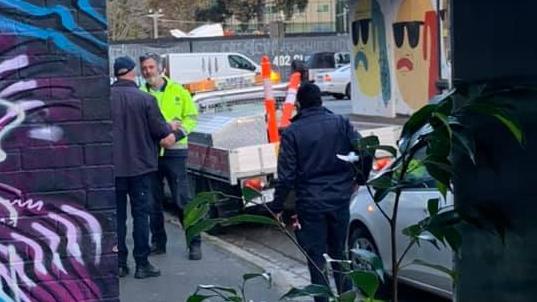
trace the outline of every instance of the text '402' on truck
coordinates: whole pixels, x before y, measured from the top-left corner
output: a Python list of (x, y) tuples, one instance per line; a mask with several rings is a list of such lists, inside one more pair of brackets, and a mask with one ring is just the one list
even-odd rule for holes
[[(278, 144), (270, 143), (267, 137), (267, 129), (263, 99), (262, 87), (252, 87), (238, 90), (196, 94), (194, 98), (200, 109), (198, 126), (189, 136), (189, 148), (188, 169), (192, 188), (196, 193), (208, 191), (219, 191), (229, 196), (217, 202), (211, 213), (214, 217), (225, 217), (236, 214), (245, 210), (263, 210), (255, 204), (272, 202), (274, 198), (274, 185), (277, 178), (277, 164)], [(373, 123), (353, 123), (363, 136), (377, 135), (383, 144), (395, 145), (395, 141), (400, 131), (400, 127)], [(246, 203), (242, 195), (242, 187), (252, 186), (257, 187), (262, 187), (262, 196), (253, 203)], [(287, 83), (273, 86), (274, 95), (280, 106), (286, 95)], [(292, 205), (292, 196), (288, 203)]]

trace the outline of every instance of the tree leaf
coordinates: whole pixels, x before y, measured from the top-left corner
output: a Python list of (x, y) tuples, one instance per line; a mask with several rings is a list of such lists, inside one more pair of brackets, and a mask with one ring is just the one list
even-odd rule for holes
[(244, 215), (239, 215), (224, 219), (223, 222), (226, 225), (230, 225), (246, 223), (264, 224), (267, 225), (279, 225), (279, 224), (275, 219), (264, 216), (258, 215), (242, 214)]
[(187, 228), (196, 222), (202, 217), (204, 217), (204, 211), (205, 207), (208, 210), (210, 204), (216, 202), (218, 195), (222, 193), (216, 192), (202, 192), (198, 193), (192, 201), (185, 206), (184, 213), (185, 216), (184, 221), (185, 225), (185, 229)]
[(216, 297), (216, 295), (203, 295), (195, 294), (188, 297), (187, 302), (201, 302), (213, 297)]
[(184, 228), (187, 229), (193, 225), (200, 220), (206, 217), (209, 211), (209, 205), (205, 204), (203, 204), (198, 207), (192, 208), (185, 215), (185, 217), (183, 221)]
[(443, 184), (444, 186), (449, 187), (451, 181), (452, 173), (451, 163), (445, 158), (439, 158), (427, 157), (423, 162), (429, 174), (435, 179), (439, 182)]
[(423, 228), (419, 225), (421, 224), (414, 224), (403, 229), (402, 232), (405, 235), (411, 238), (417, 239), (419, 235), (423, 232)]
[(452, 278), (453, 282), (457, 280), (457, 272), (456, 272), (445, 267), (444, 266), (432, 264), (422, 260), (418, 259), (417, 259), (412, 262), (414, 264), (423, 266), (431, 268), (444, 273), (448, 275)]
[(255, 279), (263, 279), (268, 282), (269, 289), (272, 285), (272, 277), (270, 273), (264, 272), (266, 273), (254, 273), (244, 274), (243, 277), (243, 282), (245, 283), (250, 280)]
[(351, 249), (351, 253), (360, 259), (365, 261), (371, 265), (372, 271), (374, 271), (382, 282), (384, 282), (384, 270), (383, 263), (379, 256), (367, 250), (363, 249)]
[(518, 124), (513, 120), (501, 114), (494, 114), (493, 116), (497, 118), (500, 122), (504, 124), (520, 144), (523, 144), (524, 140), (524, 136), (520, 125)]
[(193, 225), (186, 229), (186, 241), (189, 246), (191, 242), (194, 237), (201, 234), (201, 233), (209, 230), (215, 227), (218, 223), (222, 222), (222, 219), (202, 219), (197, 222)]
[(452, 130), (447, 116), (439, 112), (436, 112), (432, 114), (432, 118), (439, 120), (448, 132), (450, 139), (452, 136)]
[(428, 211), (430, 216), (434, 216), (437, 215), (439, 208), (439, 200), (438, 198), (428, 199)]
[(287, 299), (297, 298), (302, 297), (320, 297), (333, 298), (334, 295), (329, 287), (322, 285), (316, 285), (312, 284), (307, 286), (303, 288), (293, 288), (281, 297), (280, 300)]
[(374, 155), (375, 155), (377, 150), (381, 150), (386, 152), (390, 154), (391, 156), (396, 157), (397, 155), (397, 150), (395, 147), (391, 146), (383, 145), (378, 145), (380, 146), (370, 147), (367, 150), (369, 154)]
[(431, 116), (437, 109), (439, 105), (433, 104), (428, 104), (420, 109), (412, 115), (403, 127), (400, 140), (399, 147), (404, 153), (409, 146), (410, 146), (410, 142), (415, 133), (419, 130), (426, 124), (427, 124)]
[(523, 144), (524, 138), (522, 128), (519, 122), (516, 118), (511, 117), (501, 109), (502, 105), (498, 104), (497, 103), (495, 107), (493, 103), (484, 104), (479, 102), (475, 102), (474, 104), (468, 106), (467, 109), (481, 114), (490, 116), (500, 121), (511, 133), (518, 142), (519, 144)]
[(370, 180), (369, 180), (367, 184), (371, 186), (376, 190), (381, 189), (385, 189), (393, 187), (396, 183), (393, 179), (393, 172), (391, 171), (385, 171)]
[(448, 187), (449, 189), (449, 187), (442, 183), (438, 181), (436, 181), (436, 187), (437, 189), (443, 197), (445, 201), (447, 197)]
[(233, 288), (214, 285), (198, 285), (198, 288), (206, 290), (213, 290), (225, 292), (235, 295), (237, 295), (237, 290)]
[(337, 301), (340, 302), (355, 302), (356, 300), (357, 295), (356, 291), (352, 290), (350, 290), (340, 295)]
[(271, 281), (272, 279), (270, 273), (249, 273), (243, 275), (243, 280), (246, 281), (253, 279), (260, 278), (262, 278), (268, 281)]
[(466, 136), (467, 135), (460, 134), (455, 131), (456, 132), (453, 132), (454, 143), (457, 145), (461, 146), (467, 156), (469, 156), (475, 166), (476, 163), (475, 154), (475, 141), (472, 139)]
[(352, 281), (354, 285), (358, 288), (369, 298), (374, 298), (379, 287), (380, 282), (376, 274), (371, 272), (361, 271), (353, 271), (348, 274)]

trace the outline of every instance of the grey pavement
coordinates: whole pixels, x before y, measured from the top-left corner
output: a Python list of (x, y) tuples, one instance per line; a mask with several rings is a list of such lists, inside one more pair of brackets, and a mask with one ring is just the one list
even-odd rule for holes
[[(134, 266), (132, 257), (129, 258), (129, 265), (131, 269), (131, 274), (124, 278), (120, 279), (120, 300), (126, 302), (181, 302), (186, 301), (189, 295), (193, 293), (198, 285), (207, 284), (236, 287), (241, 284), (242, 275), (246, 273), (261, 273), (262, 269), (246, 262), (235, 256), (217, 247), (210, 243), (204, 242), (202, 247), (203, 251), (203, 261), (188, 261), (183, 232), (177, 224), (168, 217), (166, 227), (169, 239), (166, 255), (156, 256), (151, 256), (150, 261), (161, 269), (162, 275), (159, 277), (140, 280), (134, 279), (133, 274)], [(246, 286), (246, 295), (248, 299), (257, 302), (277, 302), (284, 291), (276, 287), (268, 288), (264, 280), (254, 280)], [(128, 245), (132, 252), (132, 238), (128, 238)], [(213, 302), (222, 300), (209, 300)]]

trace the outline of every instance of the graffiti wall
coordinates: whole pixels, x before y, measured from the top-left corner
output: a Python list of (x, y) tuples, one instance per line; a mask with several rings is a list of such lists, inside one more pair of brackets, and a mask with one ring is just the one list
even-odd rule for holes
[(449, 77), (449, 67), (445, 59), (443, 42), (439, 39), (441, 32), (438, 21), (440, 21), (436, 1), (426, 0), (351, 0), (350, 15), (352, 44), (353, 110), (357, 114), (393, 116), (397, 113), (410, 114), (425, 105), (431, 97), (437, 93), (436, 83), (442, 72), (442, 77)]
[(118, 301), (117, 260), (113, 250), (115, 242), (115, 208), (112, 158), (108, 66), (105, 10), (106, 2), (93, 0), (51, 1), (0, 0), (0, 301)]

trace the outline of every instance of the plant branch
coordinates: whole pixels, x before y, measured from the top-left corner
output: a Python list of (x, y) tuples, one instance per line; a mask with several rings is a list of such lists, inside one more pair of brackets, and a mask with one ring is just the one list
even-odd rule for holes
[[(377, 202), (374, 202), (377, 208), (384, 217), (389, 222), (391, 222), (391, 219), (387, 214)], [(372, 199), (374, 200), (374, 195), (369, 185), (366, 184), (366, 187)]]
[(410, 242), (405, 250), (397, 262), (397, 267), (400, 268), (402, 262), (405, 257), (410, 250), (416, 243), (417, 242), (415, 239)]

